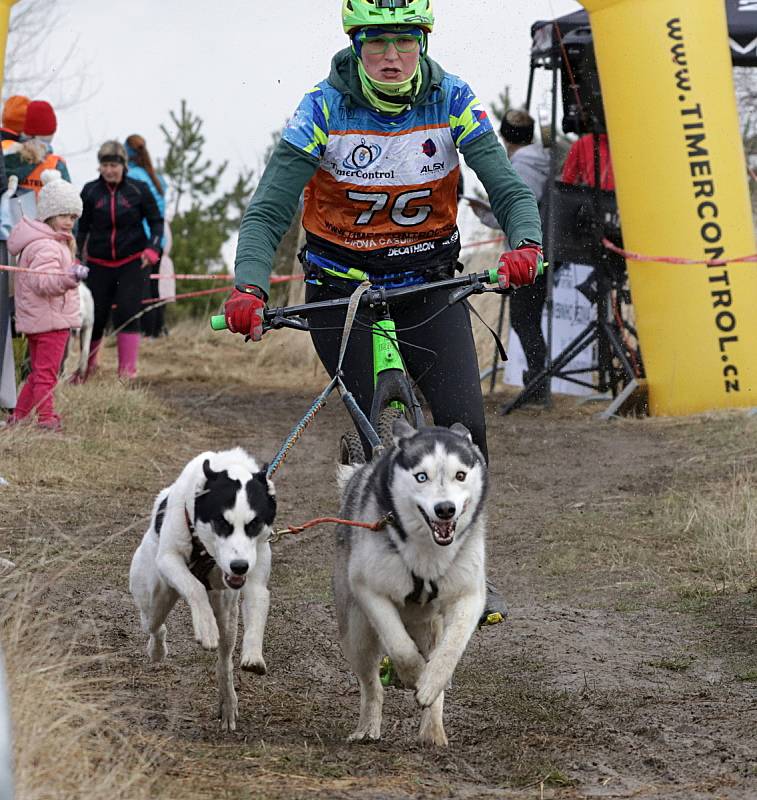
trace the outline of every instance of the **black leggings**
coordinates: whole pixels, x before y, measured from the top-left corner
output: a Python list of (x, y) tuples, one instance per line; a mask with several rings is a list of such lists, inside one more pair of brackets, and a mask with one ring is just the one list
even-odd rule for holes
[[(391, 308), (402, 356), (409, 375), (418, 385), (431, 410), (435, 425), (447, 426), (459, 421), (468, 428), (474, 441), (487, 459), (486, 430), (477, 356), (468, 309), (461, 302), (448, 307), (449, 290), (441, 290), (418, 297), (393, 302)], [(365, 414), (369, 415), (373, 396), (372, 339), (368, 319), (360, 312), (353, 326), (343, 364), (344, 381)], [(336, 369), (346, 310), (339, 309), (313, 315), (310, 319), (312, 340), (321, 361), (332, 378)], [(306, 302), (333, 299), (344, 295), (328, 287), (307, 285)]]
[(142, 302), (144, 276), (141, 267), (141, 258), (119, 267), (109, 267), (93, 264), (88, 264), (90, 270), (86, 283), (92, 293), (94, 301), (95, 315), (92, 337), (93, 342), (101, 339), (111, 314), (111, 307), (115, 304), (116, 308), (112, 310), (112, 319), (114, 328), (119, 329), (127, 320), (131, 320), (123, 327), (122, 332), (134, 333), (140, 330), (140, 319), (133, 319), (143, 308)]
[(511, 326), (518, 336), (525, 355), (529, 371), (534, 374), (542, 370), (546, 363), (547, 350), (542, 331), (542, 313), (546, 298), (546, 276), (538, 276), (533, 285), (519, 288), (510, 296), (510, 312)]

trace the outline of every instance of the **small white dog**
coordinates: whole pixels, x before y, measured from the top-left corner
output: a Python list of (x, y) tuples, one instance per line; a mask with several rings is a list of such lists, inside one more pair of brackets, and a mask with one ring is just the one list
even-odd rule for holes
[(78, 287), (79, 291), (81, 320), (81, 325), (78, 331), (80, 349), (79, 354), (79, 360), (77, 370), (77, 374), (82, 377), (86, 375), (87, 364), (89, 356), (95, 315), (94, 302), (91, 292), (84, 282), (80, 282)]
[(71, 335), (67, 342), (63, 362), (61, 366), (61, 373), (63, 369), (63, 365), (67, 361), (72, 340), (78, 337), (79, 345), (79, 356), (77, 368), (71, 376), (70, 382), (76, 384), (83, 383), (86, 377), (87, 367), (90, 352), (95, 313), (94, 308), (94, 300), (91, 292), (84, 282), (80, 282), (78, 286), (80, 305), (81, 324), (78, 329), (71, 329)]
[(202, 453), (187, 464), (174, 484), (160, 492), (156, 500), (150, 525), (134, 555), (130, 571), (130, 589), (140, 611), (143, 630), (150, 635), (147, 651), (152, 661), (160, 662), (167, 656), (165, 620), (180, 596), (189, 603), (195, 639), (207, 650), (218, 650), (217, 671), (221, 726), (224, 731), (235, 731), (238, 703), (234, 687), (232, 658), (237, 636), (239, 597), (241, 592), (244, 627), (241, 668), (260, 674), (267, 672), (261, 648), (269, 607), (268, 583), (271, 559), (269, 539), (276, 509), (275, 490), (265, 471), (241, 448), (226, 451)]

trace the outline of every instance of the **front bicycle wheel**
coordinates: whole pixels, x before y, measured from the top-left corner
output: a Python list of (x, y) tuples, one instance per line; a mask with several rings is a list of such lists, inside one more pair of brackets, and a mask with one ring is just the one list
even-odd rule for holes
[(404, 418), (411, 426), (416, 427), (416, 422), (412, 414), (405, 408), (401, 409), (391, 406), (385, 408), (380, 412), (377, 425), (377, 433), (384, 447), (391, 448), (394, 444), (394, 436), (393, 432), (394, 424), (399, 419)]
[(356, 431), (350, 431), (343, 434), (340, 439), (339, 450), (339, 464), (344, 465), (355, 465), (362, 464), (366, 462), (365, 454), (360, 437)]
[[(393, 432), (394, 424), (398, 419), (403, 418), (412, 426), (416, 428), (416, 420), (413, 414), (405, 408), (401, 409), (394, 406), (388, 406), (380, 411), (376, 427), (376, 431), (383, 446), (388, 449), (394, 446), (394, 436)], [(344, 465), (357, 465), (366, 463), (366, 457), (361, 438), (356, 431), (347, 431), (340, 437), (339, 452), (339, 464)]]

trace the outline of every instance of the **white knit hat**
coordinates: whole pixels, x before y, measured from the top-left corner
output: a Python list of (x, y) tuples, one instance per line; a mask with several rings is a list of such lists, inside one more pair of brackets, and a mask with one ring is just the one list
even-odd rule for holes
[(39, 219), (44, 221), (59, 215), (74, 214), (78, 217), (82, 215), (83, 205), (79, 193), (71, 183), (63, 179), (59, 171), (50, 169), (43, 172), (41, 178), (44, 185), (37, 198), (37, 215)]

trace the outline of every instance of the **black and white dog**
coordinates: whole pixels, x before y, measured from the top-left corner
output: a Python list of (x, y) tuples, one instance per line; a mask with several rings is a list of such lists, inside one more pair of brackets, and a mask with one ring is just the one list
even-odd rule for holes
[(165, 620), (180, 596), (190, 605), (195, 640), (208, 650), (218, 649), (217, 671), (221, 726), (225, 731), (235, 731), (238, 703), (233, 681), (232, 658), (237, 636), (239, 597), (241, 592), (244, 627), (241, 668), (264, 675), (266, 667), (261, 648), (269, 607), (268, 583), (271, 560), (269, 539), (276, 509), (275, 491), (272, 483), (250, 455), (240, 448), (226, 451), (202, 453), (187, 464), (174, 484), (160, 492), (154, 506), (151, 523), (133, 557), (130, 572), (130, 589), (140, 612), (142, 628), (150, 636), (147, 651), (152, 661), (161, 662), (167, 654)]
[(486, 462), (463, 425), (427, 428), (416, 431), (402, 420), (394, 425), (395, 446), (367, 465), (339, 468), (343, 484), (342, 519), (371, 522), (390, 514), (390, 522), (381, 533), (343, 525), (337, 527), (337, 550), (333, 583), (336, 609), (343, 650), (358, 678), (361, 691), (359, 724), (348, 739), (380, 738), (383, 690), (379, 675), (381, 656), (388, 653), (404, 685), (415, 690), (415, 697), (422, 710), (419, 740), (425, 744), (447, 745), (442, 719), (444, 692), (482, 614), (485, 601), (485, 522), (483, 510), (487, 481)]

